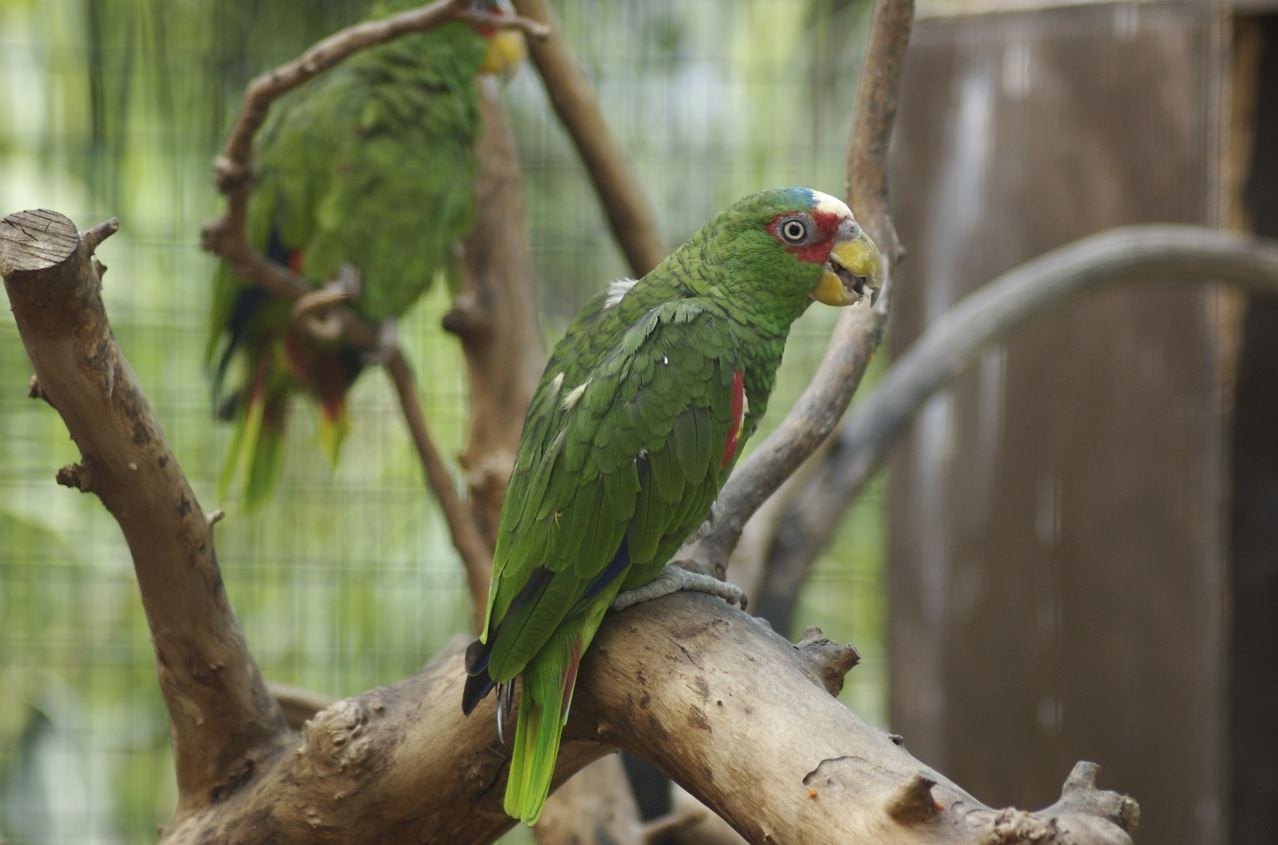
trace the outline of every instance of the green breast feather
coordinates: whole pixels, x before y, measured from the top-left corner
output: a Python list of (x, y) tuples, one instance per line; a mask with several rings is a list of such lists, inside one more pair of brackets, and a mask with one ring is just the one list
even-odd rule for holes
[[(639, 282), (616, 282), (586, 306), (554, 350), (530, 407), (502, 513), (484, 633), (468, 650), (464, 709), (469, 713), (494, 686), (498, 689), (498, 726), (510, 704), (514, 679), (523, 679), (505, 807), (510, 814), (533, 824), (548, 792), (579, 662), (617, 593), (650, 582), (705, 515), (766, 408), (790, 325), (815, 297), (841, 305), (856, 301), (844, 279), (860, 284), (872, 275), (877, 258), (844, 203), (818, 192), (795, 187), (748, 196), (720, 214)], [(836, 262), (859, 254), (851, 271)]]

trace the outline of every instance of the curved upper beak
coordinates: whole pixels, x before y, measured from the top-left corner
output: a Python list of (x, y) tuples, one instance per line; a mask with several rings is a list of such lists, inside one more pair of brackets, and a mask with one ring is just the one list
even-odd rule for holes
[(873, 302), (879, 290), (880, 255), (875, 243), (858, 227), (849, 220), (846, 225), (850, 231), (841, 233), (831, 252), (820, 281), (810, 294), (812, 298), (827, 305), (844, 306), (856, 303), (867, 297)]
[(522, 33), (511, 29), (504, 29), (493, 34), (489, 39), (489, 45), (479, 70), (480, 74), (496, 74), (511, 75), (526, 56), (526, 47)]

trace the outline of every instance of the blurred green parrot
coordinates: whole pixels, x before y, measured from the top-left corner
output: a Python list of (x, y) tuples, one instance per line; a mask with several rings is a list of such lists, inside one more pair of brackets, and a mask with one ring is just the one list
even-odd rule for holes
[(616, 281), (586, 305), (555, 348), (530, 405), (501, 516), (484, 630), (467, 651), (463, 710), (468, 714), (496, 686), (499, 735), (512, 707), (514, 678), (523, 678), (504, 806), (507, 814), (533, 825), (547, 796), (581, 658), (619, 592), (662, 584), (658, 595), (689, 587), (722, 593), (723, 583), (666, 564), (684, 540), (702, 521), (766, 409), (791, 323), (815, 300), (832, 305), (848, 305), (874, 295), (878, 287), (879, 253), (841, 200), (808, 188), (787, 188), (753, 194), (728, 207), (642, 279)]
[[(254, 184), (247, 222), (249, 243), (318, 286), (335, 279), (343, 269), (357, 273), (360, 291), (354, 307), (370, 319), (390, 322), (404, 314), (441, 272), (455, 285), (457, 243), (471, 227), (475, 204), (473, 147), (480, 125), (476, 75), (509, 70), (522, 58), (523, 44), (518, 33), (454, 21), (431, 31), (407, 36), (357, 54), (279, 101), (256, 140)], [(339, 342), (322, 342), (297, 327), (290, 317), (290, 304), (236, 277), (224, 262), (216, 278), (207, 355), (219, 415), (237, 426), (220, 484), (221, 496), (242, 476), (244, 506), (252, 508), (267, 499), (278, 479), (290, 395), (309, 395), (319, 405), (321, 438), (330, 459), (335, 461), (347, 427), (346, 395), (367, 361), (362, 352)], [(419, 5), (416, 0), (390, 0), (374, 7), (374, 18)], [(496, 13), (495, 3), (473, 0), (477, 10)]]

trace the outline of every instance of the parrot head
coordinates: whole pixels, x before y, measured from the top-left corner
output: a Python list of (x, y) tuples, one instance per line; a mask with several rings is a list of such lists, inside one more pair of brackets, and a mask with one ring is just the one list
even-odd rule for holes
[(834, 306), (843, 306), (873, 299), (879, 290), (880, 255), (876, 246), (859, 225), (847, 205), (835, 197), (806, 187), (767, 190), (744, 198), (725, 210), (707, 227), (709, 255), (726, 269), (718, 284), (734, 301), (748, 308), (759, 306), (785, 314), (790, 320), (812, 300)]

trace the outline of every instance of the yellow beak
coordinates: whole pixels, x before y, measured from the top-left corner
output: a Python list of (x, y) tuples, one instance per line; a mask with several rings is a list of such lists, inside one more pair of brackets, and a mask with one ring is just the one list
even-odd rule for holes
[(514, 70), (523, 60), (526, 54), (526, 47), (523, 36), (519, 31), (506, 29), (493, 34), (489, 39), (489, 46), (479, 70), (480, 74), (505, 74)]
[(880, 255), (877, 247), (866, 234), (858, 229), (856, 237), (839, 240), (835, 243), (820, 281), (810, 294), (813, 299), (831, 306), (844, 306), (856, 303), (869, 296), (871, 303), (879, 290)]

